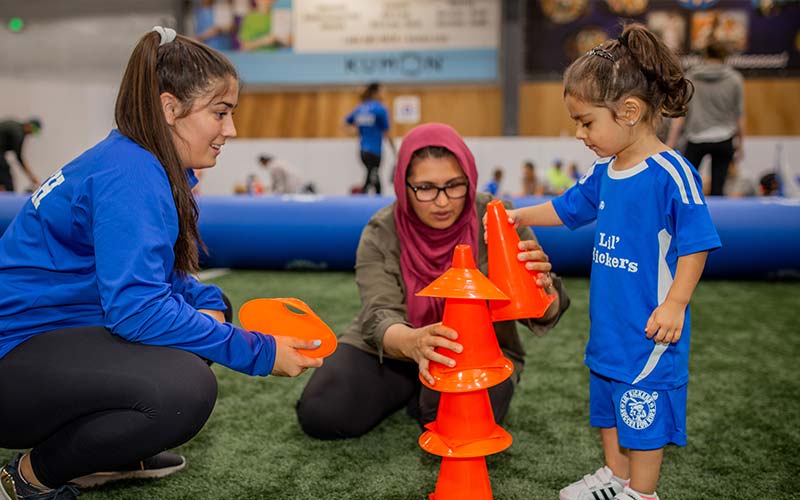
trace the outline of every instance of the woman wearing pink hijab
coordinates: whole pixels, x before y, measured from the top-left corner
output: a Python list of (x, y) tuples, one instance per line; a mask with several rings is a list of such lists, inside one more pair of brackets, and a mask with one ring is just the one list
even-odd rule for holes
[[(440, 324), (443, 314), (444, 299), (419, 297), (415, 294), (448, 269), (456, 244), (470, 244), (481, 272), (487, 273), (487, 252), (483, 237), (482, 219), (491, 195), (475, 192), (478, 181), (474, 157), (458, 133), (448, 125), (432, 123), (416, 127), (407, 134), (398, 153), (394, 179), (397, 201), (377, 212), (365, 227), (358, 247), (355, 270), (362, 303), (362, 310), (341, 336), (339, 347), (312, 376), (297, 404), (297, 414), (301, 426), (307, 434), (322, 439), (348, 438), (363, 435), (397, 410), (404, 408), (423, 425), (436, 418), (439, 393), (423, 386), (418, 379), (420, 374), (433, 384), (428, 368), (431, 360), (453, 366), (452, 359), (433, 350), (461, 352), (457, 332)], [(541, 335), (554, 326), (570, 302), (561, 280), (550, 274), (551, 267), (547, 256), (538, 244), (529, 227), (517, 230), (526, 247), (520, 256), (532, 269), (543, 271), (539, 282), (550, 294), (557, 293), (558, 297), (542, 318), (520, 321), (535, 333)], [(501, 422), (506, 413), (524, 364), (524, 350), (513, 320), (494, 324), (500, 347), (516, 367), (512, 377), (488, 390), (497, 422)]]

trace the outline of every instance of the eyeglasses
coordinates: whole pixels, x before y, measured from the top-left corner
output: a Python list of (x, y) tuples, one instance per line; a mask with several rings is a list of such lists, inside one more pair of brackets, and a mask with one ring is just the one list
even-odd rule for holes
[(444, 192), (448, 199), (460, 199), (466, 197), (468, 190), (469, 182), (456, 182), (440, 187), (429, 184), (423, 184), (419, 186), (415, 186), (407, 182), (407, 186), (413, 191), (416, 199), (421, 202), (430, 202), (436, 200), (441, 192)]

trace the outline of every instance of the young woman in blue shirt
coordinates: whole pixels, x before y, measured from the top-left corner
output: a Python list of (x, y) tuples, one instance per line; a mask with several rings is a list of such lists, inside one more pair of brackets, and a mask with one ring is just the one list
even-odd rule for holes
[(32, 450), (16, 457), (0, 471), (0, 499), (72, 499), (79, 493), (69, 482), (105, 471), (118, 471), (188, 441), (203, 427), (216, 401), (216, 380), (206, 361), (213, 361), (249, 375), (295, 375), (322, 362), (299, 354), (296, 349), (313, 348), (315, 343), (243, 330), (230, 324), (231, 311), (218, 287), (201, 284), (191, 274), (198, 269), (198, 247), (203, 247), (197, 228), (198, 208), (190, 190), (194, 177), (191, 170), (213, 167), (224, 143), (236, 134), (231, 115), (238, 102), (238, 76), (231, 63), (215, 50), (159, 26), (140, 39), (131, 56), (117, 96), (115, 116), (117, 127), (108, 137), (51, 175), (32, 196), (0, 239), (0, 390), (6, 402), (0, 406), (0, 447)]

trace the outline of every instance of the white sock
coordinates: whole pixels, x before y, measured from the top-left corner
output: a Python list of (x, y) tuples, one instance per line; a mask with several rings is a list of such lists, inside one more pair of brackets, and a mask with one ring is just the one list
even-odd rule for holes
[(612, 479), (624, 487), (628, 487), (630, 483), (630, 479), (624, 479), (617, 476), (612, 473)]
[(639, 496), (642, 500), (659, 500), (658, 496), (655, 491), (653, 493), (647, 494), (642, 493), (627, 486), (626, 489), (634, 493)]

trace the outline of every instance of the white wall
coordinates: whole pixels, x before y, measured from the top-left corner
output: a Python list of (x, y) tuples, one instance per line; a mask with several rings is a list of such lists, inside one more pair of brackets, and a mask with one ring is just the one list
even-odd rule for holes
[[(40, 116), (44, 123), (43, 133), (26, 139), (24, 154), (34, 170), (42, 179), (106, 136), (113, 125), (113, 110), (117, 83), (63, 82), (44, 80), (30, 82), (0, 77), (0, 95), (15, 96), (4, 104), (2, 116), (28, 117)], [(224, 148), (216, 167), (204, 171), (201, 190), (204, 195), (232, 194), (235, 183), (243, 183), (249, 174), (256, 174), (264, 184), (269, 179), (256, 160), (260, 154), (269, 154), (291, 163), (305, 179), (314, 182), (321, 194), (348, 194), (352, 186), (363, 184), (364, 169), (359, 160), (357, 140), (352, 139), (232, 139)], [(575, 160), (584, 172), (594, 159), (594, 154), (572, 138), (501, 137), (497, 138), (466, 138), (467, 142), (476, 158), (481, 186), (487, 182), (495, 165), (503, 168), (506, 175), (501, 190), (513, 196), (520, 191), (522, 162), (530, 159), (535, 163), (539, 177), (543, 177), (554, 158), (560, 158), (566, 165)], [(782, 145), (791, 170), (800, 176), (800, 137), (753, 137), (745, 140), (745, 156), (741, 164), (742, 175), (753, 180), (775, 168), (777, 144)], [(390, 177), (395, 159), (390, 151), (385, 151), (381, 172), (385, 192), (391, 192)], [(23, 190), (28, 184), (22, 173), (14, 166), (18, 190)]]
[[(26, 139), (24, 153), (33, 170), (43, 179), (107, 135), (113, 124), (114, 102), (119, 82), (109, 73), (104, 76), (61, 78), (55, 75), (41, 75), (36, 78), (0, 77), (0, 95), (5, 96), (0, 107), (0, 119), (7, 117), (22, 119), (32, 116), (40, 117), (45, 125), (42, 134)], [(234, 139), (226, 145), (216, 167), (205, 172), (201, 188), (204, 195), (230, 194), (237, 182), (244, 182), (248, 174), (257, 174), (264, 183), (267, 179), (266, 173), (260, 170), (256, 159), (259, 154), (271, 154), (292, 164), (324, 194), (347, 194), (352, 186), (363, 184), (364, 172), (358, 156), (358, 146), (355, 139), (318, 139), (296, 140), (262, 139), (256, 140)], [(566, 165), (575, 160), (583, 171), (593, 162), (593, 154), (573, 138), (548, 138), (514, 137), (510, 138), (468, 138), (467, 142), (476, 157), (481, 185), (488, 181), (492, 169), (496, 166), (504, 167), (506, 177), (502, 190), (512, 195), (520, 192), (521, 162), (530, 159), (536, 164), (538, 175), (543, 176), (554, 158), (561, 158)], [(776, 144), (782, 144), (792, 171), (800, 175), (800, 137), (752, 137), (745, 140), (745, 157), (741, 164), (743, 176), (755, 180), (765, 172), (774, 169), (776, 158)], [(390, 177), (394, 160), (392, 154), (386, 150), (382, 170), (384, 191), (390, 191)], [(28, 187), (27, 180), (11, 160), (18, 190)]]
[[(306, 179), (315, 183), (322, 194), (348, 194), (352, 185), (362, 184), (365, 172), (358, 157), (358, 145), (354, 139), (341, 139), (275, 140), (271, 139), (249, 140), (230, 140), (219, 157), (217, 166), (204, 172), (201, 189), (204, 195), (231, 194), (236, 182), (243, 183), (249, 173), (258, 175), (263, 184), (269, 177), (258, 165), (257, 158), (260, 154), (271, 154), (292, 164)], [(505, 138), (467, 138), (466, 140), (476, 159), (481, 187), (488, 181), (494, 166), (502, 166), (506, 174), (501, 190), (513, 196), (521, 191), (521, 163), (529, 159), (534, 162), (540, 179), (545, 175), (553, 159), (560, 158), (566, 165), (573, 161), (578, 162), (580, 171), (585, 171), (596, 157), (576, 139), (561, 138), (509, 137)], [(800, 176), (800, 137), (755, 137), (745, 140), (745, 156), (741, 164), (742, 175), (755, 181), (767, 171), (774, 170), (776, 155), (776, 145), (781, 144), (794, 172)], [(381, 169), (384, 190), (391, 192), (390, 181), (394, 158), (384, 147), (384, 159)], [(708, 165), (702, 165), (701, 171), (708, 172)]]
[[(44, 127), (40, 134), (26, 137), (23, 154), (28, 164), (42, 180), (48, 175), (104, 137), (113, 125), (113, 106), (116, 93), (116, 84), (106, 84), (80, 81), (66, 82), (42, 78), (32, 80), (0, 77), (0, 95), (7, 96), (0, 110), (0, 119), (11, 118), (22, 120), (32, 117), (41, 118)], [(16, 160), (10, 152), (8, 156), (17, 189), (22, 190), (28, 187), (28, 180), (17, 166)]]
[[(114, 102), (119, 82), (130, 54), (137, 41), (155, 25), (174, 25), (173, 3), (150, 0), (143, 2), (138, 13), (128, 12), (134, 6), (121, 4), (103, 7), (99, 1), (82, 0), (69, 6), (54, 7), (54, 18), (36, 14), (24, 5), (18, 5), (13, 9), (28, 20), (21, 34), (0, 29), (0, 120), (9, 118), (20, 120), (38, 116), (43, 122), (42, 134), (26, 138), (23, 154), (31, 167), (42, 179), (107, 135), (113, 124)], [(28, 188), (28, 181), (11, 159), (12, 169), (18, 190)], [(113, 11), (113, 15), (85, 15), (95, 11)]]

